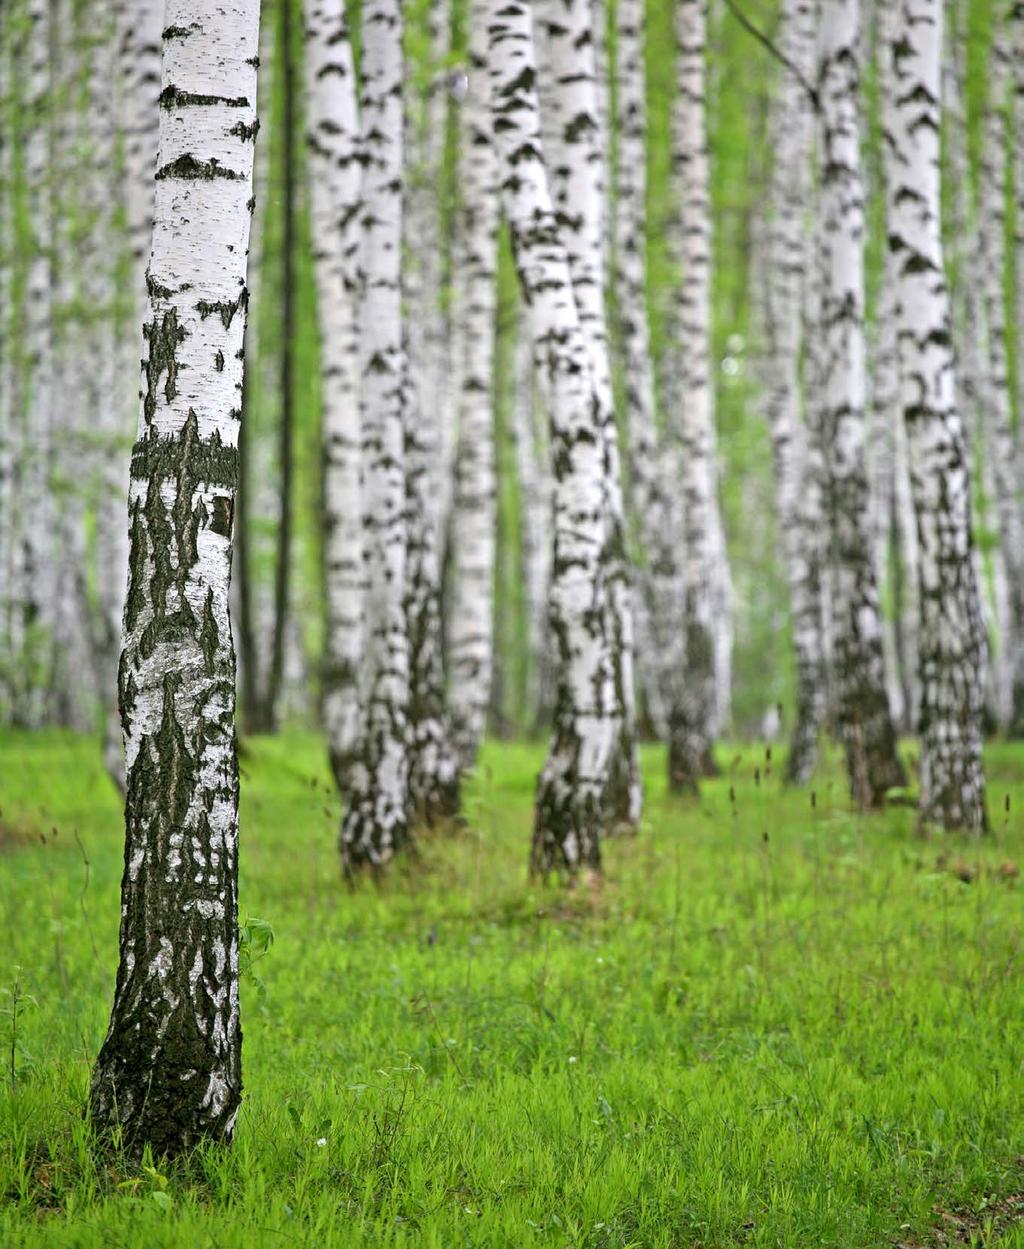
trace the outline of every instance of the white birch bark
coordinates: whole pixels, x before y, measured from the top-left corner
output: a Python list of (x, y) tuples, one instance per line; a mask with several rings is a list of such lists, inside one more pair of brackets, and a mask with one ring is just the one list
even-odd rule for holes
[(487, 0), (470, 0), (469, 81), (461, 112), (459, 154), (461, 202), (458, 223), (455, 284), (458, 290), (458, 312), (463, 324), (457, 339), (463, 354), (459, 365), (458, 444), (451, 544), (451, 587), (449, 639), (450, 701), (456, 746), (463, 769), (473, 768), (485, 730), (493, 674), (494, 652), (493, 621), (497, 514), (493, 387), (497, 285), (498, 172), (491, 125), (490, 85), (487, 70)]
[(600, 412), (607, 466), (605, 475), (606, 517), (609, 539), (609, 627), (619, 712), (620, 737), (613, 752), (608, 802), (613, 824), (634, 826), (640, 818), (643, 796), (635, 743), (634, 644), (630, 579), (627, 558), (618, 433), (614, 412), (605, 304), (606, 273), (605, 256), (607, 169), (599, 122), (600, 111), (591, 0), (543, 0), (536, 8), (544, 36), (550, 84), (542, 98), (550, 119), (545, 141), (549, 164), (550, 187), (569, 263), (571, 283)]
[(679, 256), (682, 267), (674, 329), (681, 339), (674, 348), (683, 386), (680, 409), (665, 416), (676, 425), (683, 458), (684, 532), (684, 616), (685, 650), (684, 673), (670, 714), (669, 783), (673, 789), (695, 791), (701, 777), (714, 774), (713, 733), (717, 712), (713, 564), (716, 499), (713, 378), (711, 374), (711, 219), (706, 107), (707, 70), (706, 59), (708, 0), (678, 0), (675, 10), (678, 94), (674, 112), (673, 168), (678, 205)]
[[(809, 96), (794, 72), (782, 69), (772, 127), (774, 159), (771, 184), (772, 223), (767, 233), (765, 289), (766, 353), (766, 415), (772, 440), (776, 514), (789, 583), (796, 670), (796, 720), (787, 765), (787, 779), (792, 783), (804, 784), (813, 773), (825, 707), (826, 682), (821, 611), (821, 569), (816, 549), (822, 521), (819, 483), (811, 478), (817, 462), (801, 412), (801, 352), (807, 284), (807, 206), (811, 199), (812, 108)], [(815, 6), (811, 0), (784, 0), (780, 19), (779, 42), (782, 51), (806, 82), (813, 77)]]
[(21, 650), (17, 660), (23, 672), (14, 719), (26, 727), (38, 727), (49, 716), (54, 656), (53, 646), (57, 609), (57, 554), (54, 543), (56, 513), (51, 483), (53, 444), (53, 350), (50, 179), (50, 0), (27, 0), (24, 15), (26, 26), (24, 56), (26, 123), (23, 154), (30, 238), (24, 304), (23, 418), (19, 452), (21, 491), (18, 540), (20, 547), (14, 590)]
[(11, 628), (14, 531), (14, 432), (12, 408), (14, 395), (12, 290), (13, 286), (13, 196), (11, 182), (14, 101), (11, 86), (10, 47), (10, 10), (0, 5), (0, 724), (7, 724), (12, 704), (13, 654)]
[(447, 103), (443, 65), (448, 53), (450, 13), (444, 0), (432, 0), (425, 14), (429, 47), (429, 81), (422, 95), (417, 94), (414, 67), (410, 62), (406, 75), (406, 171), (403, 279), (409, 383), (405, 390), (407, 526), (406, 604), (410, 650), (409, 757), (410, 811), (418, 825), (433, 826), (456, 815), (459, 807), (459, 766), (452, 740), (446, 703), (440, 601), (441, 594), (439, 484), (442, 415), (450, 411), (448, 388), (450, 370), (449, 337), (441, 303), (445, 250), (440, 193)]
[(553, 737), (537, 793), (531, 866), (534, 873), (595, 871), (600, 869), (600, 838), (614, 751), (623, 731), (609, 626), (609, 567), (615, 555), (608, 548), (606, 461), (602, 409), (574, 294), (566, 249), (561, 240), (543, 161), (530, 4), (521, 0), (490, 0), (489, 50), (495, 142), (501, 173), (502, 205), (513, 236), (519, 278), (528, 310), (539, 382), (549, 409), (555, 510), (550, 622), (557, 653), (557, 692)]
[[(1014, 226), (1014, 264), (1015, 286), (1014, 319), (1018, 334), (1024, 333), (1024, 227), (1024, 0), (1010, 0), (1010, 41), (1013, 76), (1010, 122), (1016, 211)], [(1016, 415), (1019, 429), (1024, 416), (1024, 352), (1018, 347), (1016, 378)], [(1024, 468), (1024, 438), (1018, 437), (1019, 465)]]
[(342, 0), (306, 0), (306, 93), (312, 230), (321, 358), (324, 525), (324, 572), (326, 603), (323, 717), (333, 774), (343, 795), (348, 791), (348, 771), (359, 744), (360, 716), (358, 677), (363, 648), (364, 573), (361, 486), (361, 434), (359, 418), (359, 333), (356, 315), (361, 181), (359, 130), (355, 69)]
[(92, 1120), (102, 1129), (120, 1128), (130, 1149), (176, 1154), (205, 1138), (230, 1139), (241, 1096), (237, 898), (238, 767), (234, 728), (235, 668), (228, 607), (246, 302), (245, 274), (251, 207), (259, 11), (256, 0), (168, 0), (164, 33), (159, 146), (139, 434), (132, 457), (129, 502), (131, 543), (119, 690), (128, 776), (120, 961), (109, 1030), (92, 1076)]
[(360, 356), (360, 411), (363, 457), (364, 552), (367, 563), (367, 594), (360, 699), (364, 714), (360, 750), (351, 770), (351, 797), (342, 823), (340, 852), (346, 872), (382, 869), (408, 840), (408, 726), (410, 679), (410, 649), (405, 609), (407, 528), (405, 465), (405, 408), (406, 362), (404, 353), (401, 280), (403, 137), (402, 80), (402, 12), (399, 0), (369, 0), (363, 9), (362, 91), (360, 103), (363, 176), (359, 294)]
[(940, 221), (939, 139), (943, 10), (941, 0), (902, 0), (887, 54), (890, 91), (885, 114), (889, 243), (897, 268), (901, 390), (913, 497), (919, 538), (921, 623), (921, 700), (920, 816), (923, 822), (979, 830), (985, 825), (980, 723), (983, 704), (984, 639), (972, 553), (969, 471), (960, 419), (956, 408), (949, 300), (944, 274)]
[(1010, 616), (1003, 642), (1008, 653), (1012, 692), (1010, 730), (1016, 736), (1024, 735), (1024, 512), (1021, 499), (1007, 347), (1006, 301), (1004, 289), (1006, 221), (1005, 204), (1008, 167), (1007, 115), (1010, 101), (1011, 71), (1008, 24), (996, 20), (989, 56), (988, 97), (983, 115), (979, 189), (979, 263), (978, 268), (988, 345), (982, 410), (985, 445), (995, 490), (994, 500), (1000, 538), (999, 549), (1004, 561), (1010, 595)]
[(823, 0), (820, 12), (818, 79), (820, 95), (821, 232), (819, 261), (822, 277), (821, 335), (825, 359), (821, 412), (832, 557), (832, 608), (837, 729), (844, 744), (852, 796), (861, 807), (880, 805), (889, 789), (905, 783), (886, 692), (880, 605), (872, 551), (866, 451), (864, 303), (863, 282), (864, 205), (860, 171), (858, 102), (858, 0)]
[(511, 424), (520, 494), (521, 547), (524, 578), (523, 588), (528, 659), (526, 701), (530, 730), (536, 732), (550, 722), (554, 683), (551, 640), (548, 618), (551, 573), (553, 506), (550, 459), (534, 377), (533, 344), (525, 317), (520, 315), (514, 362), (514, 389)]
[(644, 54), (644, 5), (641, 0), (620, 0), (616, 10), (617, 158), (615, 173), (615, 283), (626, 419), (631, 513), (635, 517), (640, 549), (636, 579), (637, 657), (648, 713), (660, 737), (667, 737), (670, 694), (683, 669), (683, 601), (678, 536), (682, 530), (678, 488), (684, 474), (676, 439), (661, 447), (656, 424), (655, 385), (647, 309), (646, 274), (647, 117)]

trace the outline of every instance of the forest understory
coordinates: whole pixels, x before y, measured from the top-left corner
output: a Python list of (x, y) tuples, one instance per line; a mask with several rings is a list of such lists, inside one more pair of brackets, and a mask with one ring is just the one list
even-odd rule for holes
[[(540, 745), (488, 742), (467, 787), (463, 828), (427, 835), (381, 884), (341, 889), (336, 852), (339, 805), (318, 735), (255, 736), (242, 742), (240, 906), (243, 926), (244, 1098), (232, 1148), (209, 1144), (173, 1163), (97, 1152), (82, 1114), (92, 1064), (105, 1026), (115, 959), (124, 831), (118, 802), (91, 738), (55, 731), (0, 736), (0, 928), (7, 935), (0, 1001), (0, 1243), (7, 1249), (128, 1246), (225, 1249), (259, 1246), (717, 1247), (797, 1249), (1024, 1245), (1024, 1118), (1021, 1114), (1020, 866), (1024, 859), (1024, 762), (1020, 745), (992, 744), (986, 750), (991, 835), (920, 838), (909, 805), (863, 816), (850, 806), (840, 752), (831, 744), (806, 791), (782, 788), (783, 757), (761, 746), (719, 747), (720, 774), (695, 801), (666, 794), (662, 748), (641, 749), (649, 803), (639, 831), (607, 842), (601, 889), (545, 889), (528, 883), (521, 849), (529, 834)], [(912, 773), (916, 745), (902, 745)]]

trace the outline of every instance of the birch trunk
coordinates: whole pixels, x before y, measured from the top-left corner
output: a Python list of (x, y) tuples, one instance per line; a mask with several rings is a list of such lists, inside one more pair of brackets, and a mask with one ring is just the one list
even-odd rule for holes
[(985, 824), (981, 739), (985, 645), (973, 562), (968, 467), (961, 424), (956, 407), (949, 300), (944, 274), (940, 222), (939, 144), (941, 59), (943, 12), (941, 0), (904, 0), (887, 52), (890, 89), (885, 115), (889, 244), (897, 269), (901, 389), (912, 489), (920, 546), (921, 656), (921, 725), (920, 820), (981, 831)]
[(708, 0), (678, 0), (675, 12), (678, 94), (674, 123), (673, 160), (678, 207), (679, 255), (683, 266), (675, 328), (680, 336), (677, 358), (683, 384), (680, 409), (666, 417), (677, 425), (683, 458), (684, 534), (684, 619), (685, 651), (684, 678), (670, 712), (668, 767), (670, 789), (696, 792), (700, 777), (714, 774), (713, 728), (717, 713), (713, 576), (715, 511), (717, 507), (714, 458), (714, 392), (710, 366), (711, 344), (711, 221), (706, 109), (706, 53)]
[(986, 450), (991, 465), (1000, 538), (999, 548), (1005, 564), (1010, 595), (1010, 615), (1006, 637), (1002, 639), (1009, 652), (1012, 691), (1011, 734), (1024, 736), (1024, 513), (1022, 509), (1008, 361), (1005, 289), (1006, 190), (1008, 167), (1007, 118), (1011, 80), (1008, 24), (996, 21), (989, 57), (988, 97), (983, 118), (979, 192), (979, 269), (988, 347), (983, 413)]
[(359, 406), (359, 333), (356, 319), (361, 171), (355, 70), (342, 0), (306, 0), (306, 55), (311, 219), (320, 340), (323, 405), (324, 509), (324, 573), (326, 600), (325, 658), (323, 674), (323, 716), (332, 770), (343, 797), (349, 790), (349, 772), (359, 744), (360, 719), (358, 677), (363, 645), (364, 579)]
[(360, 359), (360, 411), (363, 463), (364, 548), (367, 565), (367, 594), (360, 699), (364, 714), (358, 755), (352, 765), (350, 799), (342, 824), (340, 849), (346, 873), (383, 868), (408, 841), (410, 647), (405, 608), (407, 528), (404, 403), (406, 382), (401, 283), (403, 136), (402, 83), (402, 12), (399, 0), (369, 0), (364, 7), (361, 111), (363, 178), (359, 291)]
[(637, 565), (637, 655), (648, 712), (660, 737), (667, 736), (669, 695), (683, 672), (681, 560), (677, 544), (682, 525), (678, 497), (683, 474), (677, 439), (660, 446), (656, 423), (655, 386), (647, 310), (646, 275), (647, 116), (644, 58), (644, 5), (641, 0), (619, 0), (616, 14), (617, 150), (614, 239), (615, 285), (630, 472), (630, 501), (641, 549)]
[(27, 26), (24, 51), (27, 131), (23, 151), (30, 239), (25, 290), (24, 319), (23, 424), (19, 457), (21, 486), (18, 573), (14, 586), (21, 652), (16, 661), (24, 672), (15, 719), (25, 727), (38, 727), (49, 718), (53, 667), (53, 641), (57, 599), (54, 496), (51, 489), (53, 389), (52, 290), (50, 183), (50, 0), (27, 0), (25, 15)]
[(238, 763), (234, 728), (235, 667), (228, 606), (246, 296), (245, 263), (250, 224), (255, 123), (258, 5), (255, 0), (168, 0), (164, 38), (159, 146), (139, 435), (132, 457), (129, 502), (131, 544), (119, 692), (127, 762), (126, 839), (119, 968), (110, 1026), (91, 1079), (91, 1116), (101, 1129), (120, 1128), (131, 1150), (175, 1155), (203, 1139), (230, 1140), (241, 1096), (237, 898)]
[[(411, 96), (406, 105), (408, 183), (406, 188), (404, 285), (409, 383), (405, 389), (407, 524), (406, 605), (410, 651), (409, 750), (410, 811), (418, 825), (433, 826), (457, 814), (459, 807), (459, 767), (452, 740), (446, 705), (440, 599), (441, 595), (439, 481), (441, 454), (441, 414), (450, 410), (447, 392), (450, 365), (447, 328), (442, 308), (442, 286), (445, 263), (440, 191), (447, 96), (442, 68), (448, 53), (450, 14), (443, 0), (432, 0), (426, 13), (430, 51), (430, 82), (421, 101)], [(407, 87), (416, 81), (410, 64), (406, 77)]]
[[(456, 746), (463, 769), (473, 768), (485, 730), (492, 685), (494, 654), (493, 620), (497, 514), (493, 390), (497, 288), (498, 170), (494, 152), (487, 61), (487, 0), (472, 0), (470, 7), (469, 85), (462, 106), (459, 154), (461, 194), (455, 279), (462, 329), (457, 338), (463, 352), (459, 367), (458, 448), (451, 548), (450, 699)], [(516, 392), (516, 405), (525, 397)]]
[(824, 0), (820, 13), (818, 80), (821, 103), (820, 127), (821, 201), (822, 344), (825, 366), (821, 412), (833, 578), (834, 666), (837, 728), (844, 745), (852, 795), (859, 807), (882, 804), (887, 790), (906, 783), (886, 694), (880, 606), (872, 553), (865, 441), (865, 374), (863, 284), (864, 209), (860, 170), (858, 104), (858, 0)]
[(602, 141), (591, 0), (545, 0), (537, 6), (544, 32), (551, 87), (544, 102), (549, 114), (549, 157), (550, 187), (568, 260), (571, 283), (599, 410), (607, 466), (604, 476), (608, 537), (609, 637), (615, 674), (619, 735), (614, 748), (607, 797), (611, 825), (636, 826), (642, 809), (643, 795), (635, 742), (634, 646), (632, 608), (627, 560), (618, 435), (614, 409), (604, 300), (606, 283), (605, 244), (607, 171)]
[(548, 463), (550, 458), (542, 428), (543, 421), (537, 398), (534, 374), (533, 346), (525, 318), (521, 314), (517, 335), (514, 366), (514, 391), (511, 420), (520, 497), (521, 544), (528, 667), (526, 698), (529, 728), (535, 733), (550, 722), (554, 682), (548, 614), (551, 574), (551, 533), (553, 521), (552, 483)]
[(14, 100), (12, 93), (9, 36), (10, 20), (9, 9), (0, 6), (0, 154), (0, 725), (8, 722), (12, 702), (13, 656), (11, 629), (14, 528), (14, 432), (12, 414), (14, 391), (12, 335), (13, 241), (13, 199), (11, 181)]
[(544, 165), (540, 133), (531, 9), (523, 0), (490, 0), (488, 28), (495, 143), (502, 179), (502, 203), (511, 231), (519, 278), (528, 311), (539, 380), (549, 409), (555, 510), (550, 622), (557, 653), (557, 692), (552, 742), (538, 785), (531, 864), (534, 874), (600, 870), (600, 839), (614, 751), (623, 731), (609, 627), (609, 577), (615, 553), (609, 549), (607, 518), (607, 465), (601, 406), (576, 303), (566, 250), (561, 240)]

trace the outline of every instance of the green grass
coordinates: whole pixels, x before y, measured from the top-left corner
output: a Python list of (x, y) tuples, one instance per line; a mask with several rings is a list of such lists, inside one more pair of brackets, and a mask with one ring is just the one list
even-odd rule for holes
[[(246, 1095), (233, 1150), (205, 1149), (176, 1166), (134, 1166), (94, 1155), (81, 1113), (89, 1070), (106, 1022), (116, 958), (121, 821), (92, 743), (61, 734), (0, 737), (0, 904), (4, 958), (0, 976), (0, 1246), (22, 1246), (444, 1246), (574, 1247), (983, 1245), (1024, 1246), (1015, 1197), (1024, 1187), (1024, 997), (1021, 980), (1022, 885), (1004, 864), (1024, 860), (1024, 752), (1000, 745), (988, 753), (994, 833), (985, 843), (918, 839), (907, 808), (863, 820), (850, 814), (834, 759), (811, 794), (784, 794), (760, 751), (745, 750), (696, 805), (665, 796), (660, 752), (645, 756), (651, 794), (639, 836), (607, 845), (607, 886), (592, 898), (527, 885), (525, 863), (538, 747), (490, 744), (468, 799), (469, 832), (423, 843), (421, 856), (378, 888), (344, 889), (334, 855), (338, 808), (315, 737), (251, 741), (244, 752), (242, 915), (269, 920), (277, 940), (243, 993)], [(12, 991), (31, 994), (19, 1012), (11, 1081)]]

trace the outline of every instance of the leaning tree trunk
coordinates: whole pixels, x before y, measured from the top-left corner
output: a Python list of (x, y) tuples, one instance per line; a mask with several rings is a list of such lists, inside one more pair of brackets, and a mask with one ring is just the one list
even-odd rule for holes
[(886, 52), (890, 89), (885, 105), (889, 245), (896, 265), (902, 405), (919, 542), (921, 620), (921, 701), (920, 815), (922, 822), (981, 830), (986, 823), (981, 755), (981, 719), (984, 696), (985, 643), (972, 552), (969, 471), (959, 415), (956, 408), (949, 300), (944, 274), (940, 221), (939, 132), (940, 122), (940, 71), (943, 13), (941, 0), (905, 0)]
[(406, 309), (406, 345), (409, 377), (405, 390), (407, 529), (406, 607), (410, 650), (409, 755), (410, 812), (418, 825), (434, 826), (457, 815), (460, 803), (459, 766), (452, 740), (446, 703), (441, 615), (440, 514), (438, 506), (442, 414), (449, 412), (448, 385), (451, 362), (442, 299), (445, 258), (439, 187), (443, 173), (444, 138), (447, 96), (442, 68), (448, 53), (450, 14), (444, 0), (431, 0), (426, 16), (431, 75), (424, 97), (416, 98), (411, 64), (405, 80), (409, 94), (406, 109), (408, 175), (404, 216), (405, 248), (402, 277)]
[[(773, 449), (776, 518), (782, 542), (790, 593), (796, 673), (796, 718), (785, 775), (788, 783), (805, 784), (815, 770), (820, 732), (826, 709), (826, 677), (822, 629), (820, 564), (817, 554), (821, 523), (819, 482), (810, 480), (817, 463), (801, 413), (801, 353), (807, 253), (805, 238), (808, 203), (811, 197), (812, 109), (806, 89), (793, 71), (783, 70), (772, 124), (774, 160), (770, 193), (774, 217), (767, 236), (766, 313), (767, 360), (766, 413)], [(806, 81), (812, 76), (816, 11), (812, 0), (784, 0), (779, 37), (781, 52)]]
[(880, 805), (889, 789), (906, 783), (886, 693), (880, 605), (872, 553), (866, 456), (863, 267), (864, 209), (860, 170), (858, 104), (858, 0), (824, 0), (821, 9), (818, 74), (821, 109), (819, 124), (822, 305), (820, 330), (825, 363), (821, 407), (829, 529), (832, 547), (835, 708), (837, 729), (844, 744), (852, 796), (860, 807)]
[(560, 237), (543, 162), (530, 5), (523, 0), (490, 0), (488, 28), (495, 144), (502, 176), (502, 204), (512, 233), (519, 278), (528, 310), (539, 379), (550, 414), (555, 511), (550, 623), (557, 652), (557, 696), (553, 737), (538, 787), (531, 864), (533, 873), (595, 871), (600, 869), (600, 839), (614, 751), (622, 735), (621, 716), (609, 624), (609, 578), (616, 553), (608, 548), (607, 469), (600, 404), (574, 295), (567, 254)]
[(361, 673), (362, 736), (351, 770), (350, 800), (342, 823), (340, 847), (345, 872), (382, 869), (408, 841), (408, 741), (410, 650), (405, 609), (407, 528), (404, 427), (406, 366), (402, 334), (401, 266), (403, 142), (402, 76), (402, 10), (399, 0), (368, 0), (363, 9), (362, 95), (361, 100), (363, 183), (359, 289), (360, 363), (364, 528), (367, 586), (364, 650)]
[(676, 425), (683, 458), (684, 537), (684, 676), (670, 713), (668, 763), (669, 785), (671, 789), (696, 792), (700, 777), (714, 774), (713, 733), (717, 713), (714, 600), (714, 511), (717, 507), (714, 459), (714, 394), (711, 370), (711, 221), (706, 109), (706, 45), (708, 0), (677, 0), (676, 17), (678, 96), (674, 121), (673, 162), (678, 208), (679, 255), (682, 265), (675, 330), (681, 337), (673, 352), (683, 385), (680, 408), (666, 417)]
[(110, 1026), (91, 1079), (91, 1111), (101, 1129), (119, 1129), (133, 1151), (175, 1154), (206, 1138), (230, 1140), (241, 1097), (237, 897), (238, 768), (235, 734), (235, 666), (228, 607), (246, 297), (245, 268), (251, 210), (259, 7), (256, 0), (168, 0), (164, 34), (159, 153), (139, 434), (131, 463), (129, 575), (120, 676), (120, 702), (127, 760), (126, 839), (119, 966)]
[[(485, 730), (492, 685), (494, 654), (493, 622), (497, 516), (493, 386), (497, 292), (498, 171), (491, 132), (490, 92), (487, 71), (487, 0), (472, 0), (470, 7), (469, 85), (462, 107), (459, 157), (461, 201), (456, 251), (457, 308), (463, 325), (456, 339), (463, 349), (459, 364), (458, 441), (451, 547), (451, 587), (449, 641), (451, 711), (456, 744), (462, 768), (473, 768)], [(516, 393), (517, 405), (525, 397)]]
[(636, 752), (633, 623), (617, 429), (614, 409), (605, 307), (606, 269), (606, 154), (602, 147), (601, 108), (593, 34), (592, 0), (544, 0), (536, 8), (544, 29), (550, 87), (543, 100), (548, 113), (550, 187), (569, 264), (571, 283), (599, 409), (607, 463), (605, 486), (609, 560), (608, 575), (610, 617), (607, 628), (612, 647), (620, 735), (614, 748), (607, 800), (611, 826), (636, 826), (642, 810), (643, 794)]
[(992, 469), (1001, 551), (1005, 563), (1011, 604), (1008, 637), (1001, 640), (1010, 648), (1012, 680), (1012, 708), (1009, 731), (1016, 737), (1024, 736), (1024, 514), (1022, 510), (1007, 347), (1005, 284), (1006, 186), (1008, 169), (1007, 118), (1010, 80), (1010, 61), (1007, 24), (996, 21), (989, 60), (989, 95), (985, 109), (981, 155), (979, 203), (980, 276), (988, 345), (984, 410), (985, 449)]
[(675, 438), (660, 446), (656, 422), (655, 388), (647, 308), (646, 273), (647, 118), (644, 55), (644, 5), (641, 0), (619, 0), (616, 13), (617, 147), (614, 235), (615, 288), (630, 475), (630, 506), (636, 525), (638, 542), (636, 611), (638, 644), (637, 657), (647, 708), (659, 736), (667, 736), (669, 693), (681, 679), (684, 669), (681, 627), (683, 598), (678, 538), (681, 528), (678, 499), (683, 468)]
[(332, 770), (343, 797), (349, 790), (349, 772), (359, 744), (360, 712), (357, 685), (363, 645), (364, 580), (359, 407), (359, 335), (356, 317), (358, 219), (361, 191), (360, 151), (354, 64), (342, 0), (306, 0), (306, 64), (311, 214), (321, 353), (324, 528), (323, 551), (326, 610), (323, 716)]

